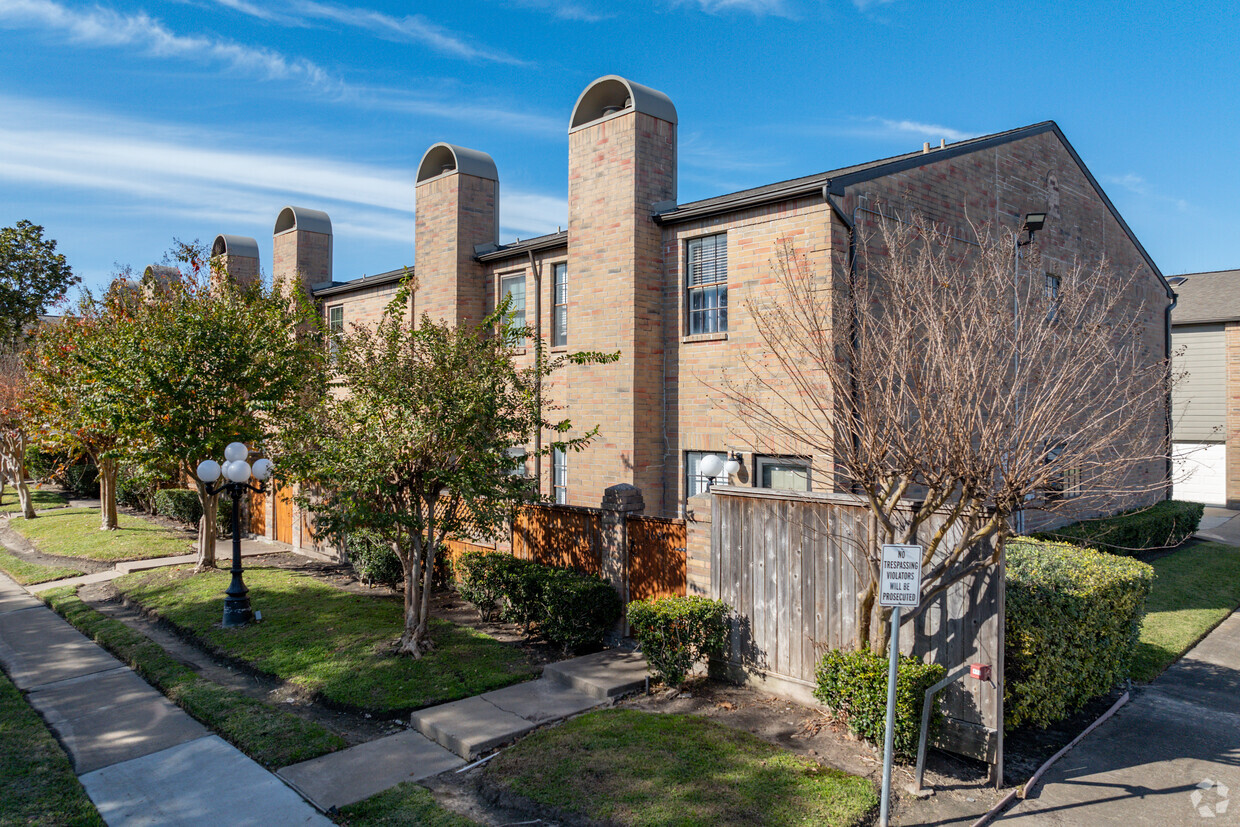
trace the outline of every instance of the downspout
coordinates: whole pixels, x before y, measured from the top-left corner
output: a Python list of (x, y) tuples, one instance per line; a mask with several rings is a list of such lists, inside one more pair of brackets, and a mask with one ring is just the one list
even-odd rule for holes
[(535, 317), (535, 358), (536, 362), (535, 383), (535, 405), (539, 422), (534, 435), (534, 455), (536, 488), (537, 496), (541, 497), (542, 488), (541, 459), (542, 433), (541, 435), (542, 399), (541, 395), (543, 363), (541, 292), (541, 265), (536, 263), (533, 250), (527, 250), (530, 267), (533, 272), (535, 291), (534, 307)]
[[(823, 195), (834, 213), (846, 227), (849, 236), (848, 255), (848, 278), (849, 290), (855, 294), (857, 279), (857, 236), (855, 228), (858, 212), (861, 208), (859, 197), (856, 202), (850, 217), (834, 199), (832, 191), (833, 185), (829, 180), (823, 187)], [(859, 350), (860, 344), (859, 327), (855, 302), (850, 302), (849, 334), (850, 346), (855, 355)], [(851, 404), (854, 416), (859, 403), (859, 391), (855, 370), (849, 370)], [(860, 454), (860, 438), (855, 428), (849, 428), (855, 454)], [(855, 494), (856, 484), (854, 480), (851, 486)]]
[[(1172, 407), (1172, 391), (1169, 382), (1165, 402), (1165, 419), (1167, 446), (1167, 451), (1165, 475), (1166, 484), (1165, 489), (1165, 500), (1171, 500), (1173, 496), (1172, 424), (1173, 420)], [(1167, 285), (1167, 294), (1170, 301), (1165, 310), (1165, 356), (1167, 363), (1168, 374), (1170, 374), (1172, 353), (1172, 328), (1171, 319), (1172, 311), (1177, 307), (1178, 295)]]

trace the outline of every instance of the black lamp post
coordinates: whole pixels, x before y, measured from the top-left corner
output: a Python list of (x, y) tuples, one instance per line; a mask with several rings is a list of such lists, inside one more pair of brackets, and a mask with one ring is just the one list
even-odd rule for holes
[[(232, 554), (231, 581), (226, 593), (222, 625), (227, 628), (246, 625), (254, 619), (242, 574), (239, 508), (240, 499), (243, 491), (262, 492), (262, 484), (271, 476), (271, 462), (266, 459), (258, 459), (252, 466), (246, 461), (250, 451), (243, 443), (233, 442), (226, 447), (224, 465), (212, 460), (204, 460), (198, 465), (196, 472), (199, 479), (206, 484), (209, 496), (226, 490), (232, 499)], [(253, 485), (248, 482), (252, 478), (258, 481), (259, 485)], [(218, 482), (222, 476), (226, 481)]]

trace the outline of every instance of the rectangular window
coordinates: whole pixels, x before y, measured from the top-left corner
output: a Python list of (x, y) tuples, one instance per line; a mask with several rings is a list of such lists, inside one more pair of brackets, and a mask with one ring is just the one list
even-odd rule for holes
[(566, 452), (556, 447), (553, 451), (553, 491), (555, 504), (567, 504), (567, 463)]
[(1048, 302), (1053, 303), (1057, 302), (1059, 298), (1061, 282), (1060, 277), (1054, 274), (1047, 273), (1045, 277), (1045, 297)]
[[(501, 283), (501, 298), (511, 296), (509, 307), (510, 324), (514, 327), (524, 328), (526, 324), (526, 278), (524, 273), (518, 275), (502, 278)], [(513, 344), (517, 347), (524, 347), (526, 343), (524, 337), (513, 337)]]
[(552, 346), (567, 346), (567, 263), (558, 263), (553, 266), (553, 319)]
[(686, 497), (691, 497), (706, 492), (710, 484), (728, 484), (728, 479), (726, 473), (721, 471), (719, 475), (713, 478), (708, 477), (702, 474), (700, 469), (701, 461), (707, 456), (713, 454), (725, 460), (727, 455), (726, 451), (713, 451), (703, 452), (691, 451), (685, 453)]
[(758, 456), (756, 460), (756, 470), (755, 477), (758, 487), (771, 489), (809, 492), (811, 479), (809, 463), (805, 459), (782, 457)]
[(727, 332), (727, 235), (724, 233), (688, 241), (686, 284), (688, 312), (688, 330), (690, 335)]
[(508, 449), (507, 453), (513, 463), (508, 472), (510, 476), (514, 476), (525, 477), (527, 472), (526, 463), (526, 449), (522, 446), (517, 446)]
[(344, 310), (343, 305), (338, 305), (327, 308), (328, 319), (329, 351), (334, 358), (338, 349), (339, 343), (339, 339), (344, 335)]
[(1062, 478), (1063, 486), (1062, 495), (1064, 499), (1073, 499), (1081, 496), (1082, 492), (1082, 472), (1080, 466), (1075, 466), (1064, 469)]

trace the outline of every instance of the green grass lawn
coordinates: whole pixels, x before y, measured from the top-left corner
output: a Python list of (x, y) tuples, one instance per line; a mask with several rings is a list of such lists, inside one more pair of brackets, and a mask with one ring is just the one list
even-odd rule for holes
[[(57, 491), (38, 489), (31, 486), (30, 493), (33, 505), (36, 510), (61, 507), (68, 504), (68, 498), (62, 493)], [(17, 491), (11, 487), (6, 489), (0, 500), (0, 513), (15, 512), (20, 512), (20, 504)]]
[(784, 751), (749, 734), (697, 717), (614, 709), (588, 713), (559, 726), (538, 731), (497, 756), (486, 769), (488, 779), (531, 801), (603, 823), (629, 825), (852, 825), (862, 822), (878, 803), (877, 792), (871, 782)]
[(100, 531), (100, 509), (68, 508), (41, 515), (32, 521), (17, 517), (10, 518), (9, 525), (33, 543), (38, 550), (46, 554), (108, 562), (113, 562), (182, 555), (194, 552), (193, 544), (182, 535), (143, 519), (121, 514), (115, 531)]
[(396, 787), (341, 809), (335, 819), (338, 823), (352, 827), (402, 827), (406, 825), (418, 825), (422, 827), (478, 827), (477, 823), (437, 805), (430, 790), (414, 782), (404, 782)]
[(74, 587), (51, 589), (40, 595), (50, 606), (86, 635), (101, 644), (194, 717), (258, 762), (272, 768), (279, 768), (340, 749), (346, 745), (343, 739), (319, 725), (198, 676), (193, 670), (172, 658), (159, 645), (120, 622), (104, 615), (80, 600)]
[(104, 823), (76, 777), (69, 759), (36, 712), (28, 705), (17, 688), (4, 674), (0, 672), (0, 825), (100, 825)]
[(1145, 617), (1132, 667), (1133, 680), (1149, 681), (1156, 677), (1240, 605), (1240, 548), (1212, 542), (1195, 543), (1151, 563), (1157, 573), (1152, 592), (1147, 600)]
[(45, 566), (25, 560), (0, 547), (0, 570), (7, 574), (20, 584), (29, 585), (83, 575), (84, 571), (65, 567)]
[(520, 649), (501, 643), (478, 631), (433, 619), (430, 628), (435, 650), (418, 660), (390, 653), (403, 627), (403, 606), (399, 599), (346, 592), (302, 574), (276, 568), (251, 568), (244, 572), (252, 606), (262, 613), (262, 622), (228, 630), (220, 626), (224, 592), (230, 576), (223, 571), (193, 574), (186, 568), (137, 573), (112, 581), (125, 595), (221, 653), (310, 690), (326, 700), (351, 708), (385, 714), (398, 713), (470, 696), (534, 677), (537, 670)]

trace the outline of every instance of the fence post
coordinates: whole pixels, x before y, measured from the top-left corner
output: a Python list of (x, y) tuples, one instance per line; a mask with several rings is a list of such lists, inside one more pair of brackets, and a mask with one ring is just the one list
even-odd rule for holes
[(640, 490), (631, 484), (621, 483), (605, 489), (601, 507), (600, 568), (602, 576), (610, 581), (618, 591), (622, 601), (627, 605), (629, 598), (628, 569), (628, 550), (626, 521), (628, 516), (640, 514), (644, 509), (644, 502)]
[(692, 595), (714, 596), (711, 592), (712, 551), (711, 547), (712, 529), (712, 495), (708, 492), (688, 499), (685, 510), (686, 538), (686, 594)]

